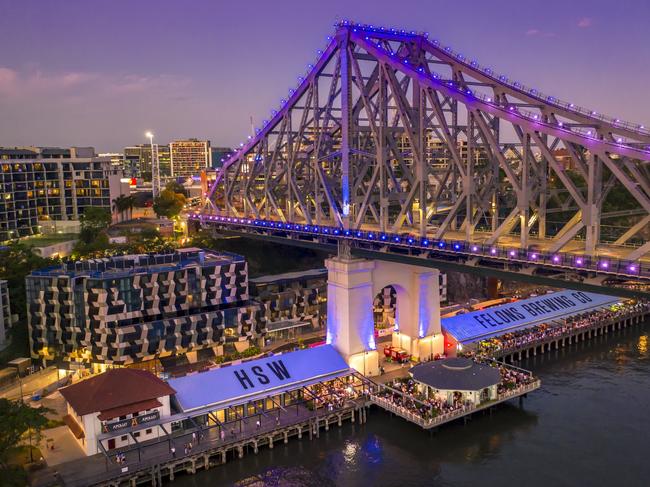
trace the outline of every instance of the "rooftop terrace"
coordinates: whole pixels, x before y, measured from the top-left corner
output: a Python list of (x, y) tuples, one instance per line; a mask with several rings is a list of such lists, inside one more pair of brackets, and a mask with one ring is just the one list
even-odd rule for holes
[(115, 278), (144, 273), (179, 270), (189, 266), (197, 265), (201, 266), (226, 265), (238, 262), (244, 262), (244, 257), (236, 254), (223, 251), (217, 252), (193, 247), (178, 249), (172, 252), (157, 254), (145, 254), (113, 256), (109, 258), (93, 259), (82, 261), (69, 261), (62, 264), (48, 267), (33, 271), (30, 276), (47, 276), (66, 275), (71, 277), (86, 276), (94, 278)]

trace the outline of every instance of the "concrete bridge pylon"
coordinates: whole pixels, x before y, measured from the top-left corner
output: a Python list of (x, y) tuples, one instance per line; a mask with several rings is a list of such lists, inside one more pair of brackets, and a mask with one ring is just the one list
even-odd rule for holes
[(397, 296), (395, 327), (392, 337), (392, 344), (405, 350), (417, 360), (444, 353), (444, 342), (440, 322), (439, 270), (397, 263), (353, 258), (347, 254), (325, 260), (328, 274), (327, 339), (344, 357), (349, 365), (365, 375), (371, 376), (379, 374), (379, 354), (374, 332), (373, 299), (386, 286), (394, 286)]

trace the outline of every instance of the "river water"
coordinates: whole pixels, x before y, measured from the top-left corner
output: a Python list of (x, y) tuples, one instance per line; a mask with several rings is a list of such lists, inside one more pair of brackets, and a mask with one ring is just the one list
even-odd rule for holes
[(193, 476), (178, 476), (172, 487), (243, 486), (456, 486), (650, 486), (650, 325), (621, 331), (523, 362), (522, 366), (535, 371), (542, 380), (542, 388), (528, 396), (521, 408), (516, 400), (495, 410), (492, 415), (478, 415), (466, 425), (461, 422), (445, 426), (432, 435), (401, 419), (372, 407), (365, 425), (345, 424), (343, 428), (333, 427), (312, 441), (295, 439), (272, 450), (264, 448), (257, 455), (247, 454), (244, 458)]

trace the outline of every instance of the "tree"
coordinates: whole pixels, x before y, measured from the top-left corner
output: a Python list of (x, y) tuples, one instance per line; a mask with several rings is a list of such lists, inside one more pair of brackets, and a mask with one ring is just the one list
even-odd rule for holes
[(171, 181), (166, 184), (165, 189), (172, 191), (175, 193), (181, 194), (187, 198), (189, 195), (186, 188), (181, 184), (175, 181)]
[(46, 427), (48, 420), (45, 414), (51, 412), (48, 408), (35, 409), (19, 401), (13, 401), (3, 398), (0, 401), (0, 471), (3, 478), (6, 482), (6, 475), (15, 475), (15, 471), (12, 470), (8, 463), (9, 456), (12, 450), (19, 446), (23, 438), (27, 435), (31, 444), (32, 439), (36, 440), (37, 445), (40, 441), (40, 435), (42, 431)]
[(128, 196), (123, 194), (112, 200), (112, 208), (113, 212), (118, 214), (118, 222), (126, 211), (129, 218), (126, 219), (131, 219), (131, 213), (133, 208), (135, 204), (135, 198), (130, 195)]
[(95, 232), (99, 232), (107, 228), (112, 223), (112, 218), (109, 210), (99, 207), (87, 207), (81, 216), (80, 215), (81, 228), (91, 230)]
[(18, 356), (23, 356), (28, 350), (28, 338), (26, 323), (26, 302), (25, 277), (34, 270), (42, 268), (55, 263), (54, 259), (45, 259), (33, 253), (29, 247), (15, 241), (0, 251), (0, 278), (7, 279), (12, 313), (18, 314), (18, 322), (14, 324), (10, 330), (12, 341), (11, 347), (1, 352), (2, 360), (10, 360)]
[(186, 203), (186, 199), (184, 195), (167, 189), (164, 189), (158, 197), (154, 199), (153, 207), (154, 211), (159, 217), (163, 216), (171, 219), (178, 215), (181, 211)]
[(100, 258), (105, 256), (107, 249), (108, 251), (111, 247), (108, 236), (104, 231), (96, 233), (89, 229), (82, 229), (79, 240), (72, 251), (72, 258), (77, 259)]

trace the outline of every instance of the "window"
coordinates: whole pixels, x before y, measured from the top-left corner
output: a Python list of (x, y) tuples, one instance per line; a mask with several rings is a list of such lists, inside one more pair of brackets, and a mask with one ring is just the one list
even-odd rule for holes
[(123, 441), (127, 441), (128, 436), (126, 435), (122, 435), (124, 436), (121, 436), (120, 440)]
[(149, 428), (145, 430), (145, 434), (147, 434), (147, 435), (152, 433), (152, 428)]
[(138, 432), (133, 433), (133, 435), (136, 439), (137, 438), (139, 437), (141, 432), (138, 431)]

